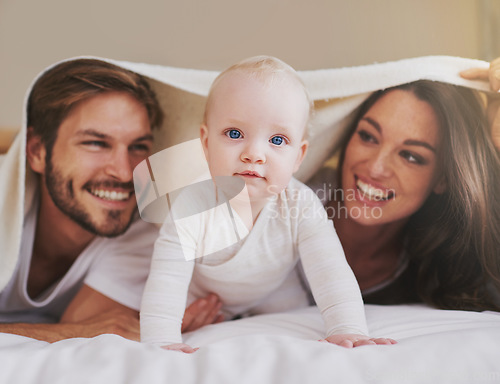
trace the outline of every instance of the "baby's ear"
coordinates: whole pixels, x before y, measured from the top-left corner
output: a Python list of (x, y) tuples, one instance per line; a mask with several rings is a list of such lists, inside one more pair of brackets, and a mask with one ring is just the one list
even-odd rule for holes
[(42, 142), (41, 137), (38, 135), (34, 134), (32, 127), (29, 127), (27, 133), (26, 156), (28, 162), (32, 170), (37, 173), (43, 174), (46, 166), (45, 162), (46, 152), (45, 146)]
[(304, 159), (308, 149), (309, 143), (307, 140), (303, 140), (300, 145), (299, 153), (298, 154), (293, 172), (296, 172), (299, 168), (301, 164)]
[(206, 125), (207, 124), (202, 123), (200, 127), (200, 138), (205, 155), (206, 158), (208, 155), (208, 129)]

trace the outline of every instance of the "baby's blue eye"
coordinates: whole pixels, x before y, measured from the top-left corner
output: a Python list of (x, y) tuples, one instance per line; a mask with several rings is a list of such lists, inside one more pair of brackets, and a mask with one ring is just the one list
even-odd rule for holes
[(278, 146), (283, 144), (284, 140), (285, 139), (281, 136), (275, 136), (270, 139), (271, 144), (278, 145)]
[(237, 139), (241, 137), (241, 133), (237, 130), (235, 129), (231, 129), (225, 134), (232, 139)]

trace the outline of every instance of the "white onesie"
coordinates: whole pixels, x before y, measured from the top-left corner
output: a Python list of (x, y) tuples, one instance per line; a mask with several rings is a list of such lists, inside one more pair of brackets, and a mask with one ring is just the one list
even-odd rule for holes
[[(300, 258), (317, 304), (320, 309), (326, 325), (326, 336), (343, 333), (367, 334), (367, 329), (362, 298), (355, 278), (346, 260), (339, 240), (331, 221), (327, 219), (324, 208), (314, 192), (293, 178), (286, 189), (264, 207), (248, 235), (227, 248), (211, 253), (214, 238), (231, 236), (235, 232), (233, 224), (213, 226), (215, 210), (199, 215), (187, 225), (180, 225), (171, 219), (164, 222), (155, 245), (150, 274), (145, 288), (141, 309), (141, 341), (161, 345), (182, 342), (181, 325), (189, 290), (190, 299), (200, 298), (211, 292), (216, 293), (223, 303), (223, 311), (228, 318), (239, 314), (273, 312), (294, 307), (294, 297), (285, 298), (288, 302), (269, 303), (268, 297), (281, 287), (296, 272), (294, 268)], [(236, 215), (235, 221), (241, 233), (241, 225)]]

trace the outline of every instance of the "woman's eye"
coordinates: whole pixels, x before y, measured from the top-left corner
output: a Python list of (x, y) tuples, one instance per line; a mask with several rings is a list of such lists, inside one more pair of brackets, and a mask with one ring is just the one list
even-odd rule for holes
[(376, 140), (374, 136), (363, 130), (361, 130), (357, 132), (358, 135), (363, 142), (376, 142)]
[(270, 140), (271, 143), (278, 146), (279, 146), (286, 142), (285, 141), (284, 137), (280, 136), (273, 136)]
[(231, 130), (226, 131), (226, 136), (227, 136), (232, 139), (238, 139), (242, 137), (242, 136), (241, 132), (235, 129), (231, 129)]
[(426, 164), (426, 162), (424, 158), (420, 156), (409, 151), (403, 151), (402, 150), (401, 155), (404, 159), (410, 163), (415, 164), (420, 164), (418, 165)]

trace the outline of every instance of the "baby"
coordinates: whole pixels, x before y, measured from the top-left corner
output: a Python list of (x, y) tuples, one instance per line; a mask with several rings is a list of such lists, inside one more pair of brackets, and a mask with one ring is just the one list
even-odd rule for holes
[[(215, 198), (220, 209), (207, 211), (202, 215), (180, 220), (168, 218), (162, 226), (154, 251), (150, 275), (146, 285), (141, 308), (141, 341), (160, 345), (167, 349), (191, 352), (196, 350), (182, 343), (181, 325), (187, 299), (201, 297), (210, 292), (216, 293), (224, 304), (222, 309), (227, 318), (243, 314), (293, 309), (295, 297), (278, 296), (276, 292), (285, 291), (300, 258), (314, 297), (326, 324), (326, 337), (324, 341), (348, 347), (365, 344), (393, 344), (393, 339), (369, 339), (360, 289), (346, 260), (338, 237), (319, 200), (310, 189), (292, 177), (302, 162), (307, 151), (307, 127), (313, 106), (304, 85), (293, 68), (275, 58), (261, 56), (248, 59), (232, 66), (218, 76), (210, 89), (200, 133), (202, 145), (213, 181), (211, 188), (214, 193), (189, 194), (190, 201)], [(233, 188), (220, 185), (229, 179), (235, 181)]]

